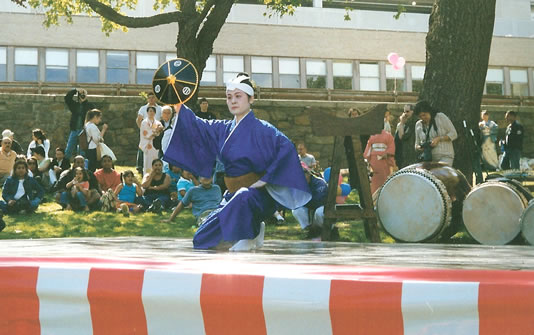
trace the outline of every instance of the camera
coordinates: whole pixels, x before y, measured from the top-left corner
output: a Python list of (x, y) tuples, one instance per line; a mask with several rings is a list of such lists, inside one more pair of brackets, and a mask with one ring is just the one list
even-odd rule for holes
[(422, 146), (423, 152), (419, 155), (418, 160), (423, 162), (432, 161), (432, 150), (431, 141), (425, 141), (420, 143), (421, 148)]

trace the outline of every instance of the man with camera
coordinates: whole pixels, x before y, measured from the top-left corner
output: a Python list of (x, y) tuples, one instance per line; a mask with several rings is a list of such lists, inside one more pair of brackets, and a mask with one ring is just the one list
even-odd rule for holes
[(70, 126), (70, 131), (65, 152), (65, 157), (70, 160), (70, 157), (77, 151), (78, 137), (84, 126), (86, 113), (90, 110), (95, 108), (94, 104), (87, 101), (87, 92), (85, 89), (75, 88), (68, 92), (65, 97), (65, 101), (71, 113)]
[(439, 112), (435, 109), (425, 100), (421, 100), (416, 105), (414, 111), (420, 120), (416, 122), (415, 131), (415, 148), (420, 154), (419, 161), (429, 161), (440, 162), (452, 166), (454, 159), (454, 151), (452, 143), (458, 136), (453, 124), (449, 118), (443, 113)]

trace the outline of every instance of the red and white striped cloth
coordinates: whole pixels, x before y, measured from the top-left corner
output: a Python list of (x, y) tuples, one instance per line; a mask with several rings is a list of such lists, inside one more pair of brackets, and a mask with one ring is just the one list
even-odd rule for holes
[(108, 334), (215, 334), (219, 335), (260, 334), (290, 335), (367, 334), (496, 334), (534, 334), (534, 271), (413, 269), (407, 268), (363, 267), (324, 265), (255, 264), (223, 261), (153, 262), (126, 260), (71, 258), (15, 258), (0, 258), (0, 334), (52, 334), (57, 335)]

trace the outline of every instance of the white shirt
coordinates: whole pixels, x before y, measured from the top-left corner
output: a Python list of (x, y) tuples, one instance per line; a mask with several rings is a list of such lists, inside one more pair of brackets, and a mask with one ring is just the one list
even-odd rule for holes
[[(50, 147), (50, 141), (47, 139), (45, 139), (45, 140), (41, 146), (44, 148), (45, 156), (45, 158), (48, 158), (48, 154)], [(35, 148), (37, 145), (38, 144), (34, 141), (31, 141), (29, 145), (27, 151), (27, 158), (28, 158), (32, 157), (32, 153), (31, 149)]]
[[(147, 104), (139, 108), (138, 115), (142, 116), (142, 117), (144, 121), (147, 117), (147, 109), (149, 106), (149, 104)], [(158, 122), (161, 118), (162, 110), (162, 107), (156, 104), (154, 107), (156, 108), (156, 113), (155, 118)]]
[(88, 149), (96, 149), (98, 143), (100, 143), (101, 135), (100, 131), (97, 126), (93, 123), (91, 122), (87, 122), (85, 126), (87, 141), (88, 139)]
[(19, 180), (19, 184), (17, 190), (17, 191), (14, 196), (15, 201), (16, 200), (19, 200), (25, 193), (25, 191), (23, 186), (24, 178), (23, 180)]

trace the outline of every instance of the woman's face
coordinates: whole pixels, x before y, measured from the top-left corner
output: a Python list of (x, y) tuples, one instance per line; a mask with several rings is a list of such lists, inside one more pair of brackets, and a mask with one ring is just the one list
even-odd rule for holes
[(417, 116), (424, 122), (422, 123), (429, 124), (430, 122), (431, 117), (430, 113), (426, 112), (422, 112)]
[(19, 164), (18, 166), (17, 164), (15, 171), (15, 175), (19, 178), (23, 178), (27, 173), (27, 171), (25, 165), (21, 164)]
[(37, 169), (37, 165), (36, 161), (32, 160), (30, 160), (26, 163), (28, 163), (28, 166), (31, 171), (35, 171)]
[(489, 115), (487, 114), (483, 114), (482, 117), (482, 118), (486, 123), (489, 119)]
[(93, 122), (95, 125), (99, 125), (101, 123), (102, 117), (103, 116), (96, 116), (93, 118)]
[(148, 119), (149, 117), (152, 121), (155, 117), (156, 113), (154, 109), (150, 108), (151, 109), (148, 109), (147, 113)]
[(83, 173), (82, 171), (78, 169), (77, 171), (76, 169), (75, 176), (78, 181), (82, 181), (83, 179)]
[(249, 97), (246, 93), (238, 89), (236, 89), (231, 91), (227, 91), (227, 100), (226, 100), (228, 108), (231, 114), (236, 116), (240, 115), (244, 115), (250, 111), (250, 106), (254, 99), (253, 97)]
[(163, 166), (161, 162), (158, 161), (156, 162), (152, 165), (152, 169), (155, 170), (153, 171), (159, 174), (162, 173)]
[(37, 137), (33, 134), (32, 135), (32, 140), (36, 142), (38, 141)]

